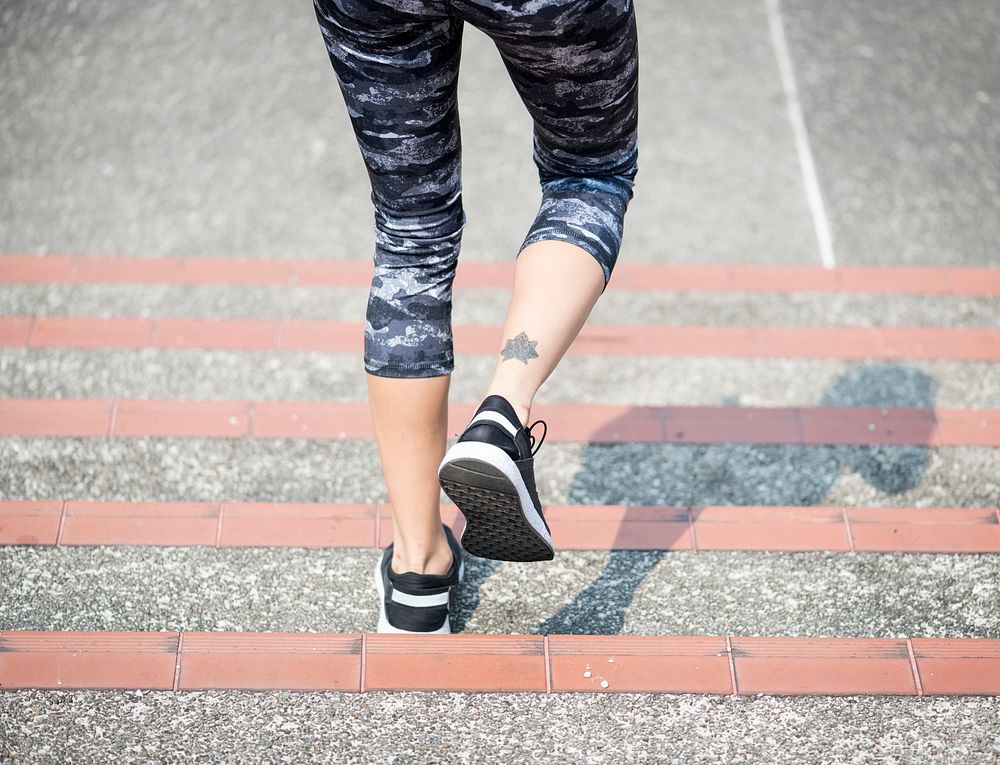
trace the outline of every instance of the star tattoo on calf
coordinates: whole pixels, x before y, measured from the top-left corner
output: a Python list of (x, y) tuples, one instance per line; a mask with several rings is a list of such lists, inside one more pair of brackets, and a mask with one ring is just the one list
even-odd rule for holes
[(516, 359), (523, 361), (527, 365), (528, 360), (540, 356), (534, 349), (538, 342), (529, 340), (525, 332), (521, 331), (516, 337), (507, 340), (505, 345), (501, 352), (503, 360)]

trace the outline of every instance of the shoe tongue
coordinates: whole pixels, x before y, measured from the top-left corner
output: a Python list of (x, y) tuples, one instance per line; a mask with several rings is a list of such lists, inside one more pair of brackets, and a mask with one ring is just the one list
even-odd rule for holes
[(504, 397), (497, 394), (491, 394), (485, 398), (477, 410), (476, 414), (487, 410), (501, 413), (509, 419), (512, 425), (519, 429), (523, 427), (517, 413), (513, 407)]

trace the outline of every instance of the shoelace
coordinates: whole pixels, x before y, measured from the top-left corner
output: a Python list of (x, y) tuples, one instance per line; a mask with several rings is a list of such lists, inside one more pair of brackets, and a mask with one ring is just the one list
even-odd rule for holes
[[(526, 430), (529, 436), (529, 445), (531, 457), (532, 455), (533, 457), (544, 440), (547, 433), (547, 425), (544, 420), (539, 419), (527, 427)], [(532, 431), (533, 428), (540, 423), (543, 425), (543, 430), (541, 439), (535, 444), (536, 439)]]

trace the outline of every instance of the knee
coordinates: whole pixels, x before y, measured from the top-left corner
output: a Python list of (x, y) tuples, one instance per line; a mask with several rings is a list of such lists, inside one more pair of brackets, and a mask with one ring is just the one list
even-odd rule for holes
[(638, 169), (638, 155), (637, 142), (633, 142), (623, 151), (595, 159), (554, 155), (543, 150), (536, 151), (536, 158), (543, 195), (538, 215), (521, 248), (546, 239), (557, 239), (574, 244), (590, 253), (597, 261), (604, 273), (606, 290), (617, 261), (624, 232), (624, 219), (634, 192), (634, 184)]
[(636, 131), (630, 131), (626, 136), (615, 139), (602, 141), (602, 146), (598, 149), (591, 147), (552, 148), (547, 146), (536, 131), (533, 142), (533, 159), (543, 182), (564, 177), (611, 177), (623, 179), (630, 184), (634, 181), (638, 171), (639, 141)]
[(389, 377), (426, 377), (450, 374), (454, 365), (451, 318), (452, 308), (452, 289), (460, 250), (461, 236), (466, 220), (459, 193), (433, 204), (419, 206), (410, 204), (407, 210), (380, 204), (374, 197), (376, 213), (376, 237), (375, 260), (367, 311), (364, 344), (365, 370), (372, 374)]
[(636, 142), (620, 153), (593, 159), (554, 155), (536, 147), (534, 158), (543, 192), (547, 194), (556, 193), (561, 189), (577, 191), (588, 196), (595, 195), (605, 196), (617, 200), (618, 214), (623, 216), (634, 195), (635, 180), (638, 172), (638, 146)]
[(454, 367), (454, 355), (451, 320), (451, 300), (427, 296), (411, 299), (401, 299), (397, 296), (385, 300), (374, 286), (369, 302), (364, 335), (364, 367), (369, 373), (381, 376), (407, 378), (436, 376), (450, 373)]
[(407, 257), (411, 261), (418, 261), (424, 257), (432, 258), (440, 254), (447, 255), (458, 248), (467, 219), (463, 204), (461, 187), (446, 195), (436, 194), (431, 198), (414, 197), (409, 199), (397, 198), (392, 204), (381, 198), (373, 191), (371, 197), (374, 208), (374, 224), (376, 240), (376, 255), (384, 258), (396, 254)]
[(430, 209), (400, 211), (376, 203), (375, 226), (376, 240), (371, 298), (369, 314), (375, 305), (385, 304), (385, 313), (397, 312), (413, 321), (435, 321), (450, 315), (451, 295), (466, 217), (459, 198)]
[(424, 377), (449, 374), (454, 366), (452, 323), (451, 277), (423, 277), (419, 270), (378, 271), (374, 276), (368, 302), (364, 336), (364, 366), (369, 373), (391, 377)]

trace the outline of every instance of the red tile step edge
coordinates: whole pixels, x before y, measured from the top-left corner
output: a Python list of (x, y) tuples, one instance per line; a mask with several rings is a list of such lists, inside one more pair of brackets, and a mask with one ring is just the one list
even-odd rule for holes
[(776, 638), (697, 636), (448, 635), (180, 632), (58, 632), (4, 631), (0, 633), (0, 689), (143, 688), (180, 691), (206, 689), (374, 691), (379, 690), (558, 693), (563, 692), (620, 692), (803, 695), (1000, 695), (1000, 639), (932, 639)]
[[(1000, 331), (990, 328), (823, 327), (740, 327), (589, 324), (585, 325), (568, 350), (567, 355), (746, 358), (861, 359), (938, 359), (968, 361), (1000, 361)], [(231, 319), (48, 317), (0, 316), (0, 345), (8, 347), (93, 349), (192, 348), (224, 350), (359, 352), (363, 349), (363, 324), (334, 321)], [(502, 339), (499, 325), (459, 325), (454, 326), (455, 351), (462, 354), (494, 354)]]
[[(648, 264), (624, 262), (615, 267), (614, 286), (622, 289), (672, 291), (753, 291), (786, 292), (799, 291), (1000, 296), (1000, 269), (985, 267), (844, 266), (831, 269), (814, 266), (728, 264)], [(38, 255), (10, 253), (0, 255), (0, 283), (157, 283), (180, 284), (241, 284), (313, 287), (369, 287), (373, 265), (368, 261), (293, 260), (284, 261), (213, 257), (114, 257), (90, 255)], [(456, 276), (456, 287), (509, 287), (513, 276), (514, 261), (482, 262), (460, 261)]]
[[(660, 550), (725, 551), (729, 550), (873, 552), (1000, 553), (1000, 511), (986, 508), (875, 508), (751, 506), (688, 507), (550, 504), (544, 509), (558, 550)], [(361, 504), (52, 501), (0, 500), (0, 545), (133, 545), (233, 547), (382, 548), (392, 542), (391, 506)], [(465, 520), (452, 503), (443, 504), (443, 519), (460, 536)]]
[[(552, 403), (538, 406), (536, 414), (546, 419), (552, 441), (602, 443), (630, 442), (711, 444), (732, 443), (763, 444), (864, 444), (946, 446), (1000, 446), (1000, 410), (851, 407), (803, 407), (781, 408), (673, 406), (669, 407)], [(179, 400), (29, 399), (0, 399), (0, 436), (270, 438), (319, 439), (371, 439), (375, 434), (367, 401), (183, 401)], [(472, 416), (476, 403), (449, 404), (449, 432), (457, 433)]]

